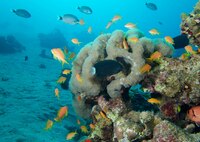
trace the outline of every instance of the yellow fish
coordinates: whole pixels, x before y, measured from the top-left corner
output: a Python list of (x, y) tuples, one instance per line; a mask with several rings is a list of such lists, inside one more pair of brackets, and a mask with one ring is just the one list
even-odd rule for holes
[(91, 123), (90, 125), (89, 125), (91, 129), (95, 129), (95, 125)]
[(123, 26), (129, 29), (137, 28), (136, 27), (136, 25), (130, 22), (126, 24)]
[(145, 64), (140, 70), (141, 73), (149, 72), (151, 68), (152, 67), (148, 64)]
[(66, 140), (70, 140), (74, 138), (77, 133), (76, 131), (74, 132), (67, 133), (69, 134), (66, 136)]
[(80, 19), (79, 22), (80, 25), (84, 25), (85, 23), (83, 19)]
[(66, 77), (61, 76), (60, 78), (59, 76), (59, 80), (58, 78), (57, 83), (62, 84), (66, 81)]
[(88, 32), (90, 35), (92, 31), (92, 27), (90, 26), (89, 26), (87, 32), (88, 30)]
[(119, 15), (115, 15), (112, 19), (112, 20), (110, 21), (115, 22), (119, 20), (123, 18)]
[(71, 41), (72, 43), (76, 45), (80, 45), (82, 43), (80, 42), (79, 41), (77, 38), (73, 38)]
[(82, 83), (83, 81), (80, 75), (80, 74), (77, 73), (76, 76), (76, 80), (77, 78), (78, 82)]
[(171, 36), (165, 36), (164, 38), (166, 42), (172, 44), (173, 46), (174, 42), (173, 38), (169, 37)]
[(147, 60), (152, 61), (154, 61), (160, 58), (162, 55), (160, 52), (156, 51), (157, 52), (152, 53), (149, 59), (148, 57)]
[(152, 35), (159, 35), (160, 34), (158, 30), (156, 29), (153, 29), (149, 30), (149, 33)]
[(161, 103), (160, 100), (159, 100), (155, 98), (151, 98), (147, 100), (149, 103), (154, 104), (160, 104)]
[(51, 129), (53, 126), (53, 121), (48, 119), (46, 125), (47, 126), (43, 129), (47, 130)]
[(192, 49), (192, 46), (188, 45), (186, 46), (185, 47), (185, 51), (186, 49), (187, 53), (194, 54), (198, 53)]
[(61, 121), (64, 117), (68, 115), (68, 107), (66, 106), (62, 107), (61, 107), (58, 112), (57, 115), (56, 119), (55, 117), (54, 120), (57, 121)]
[(128, 41), (135, 43), (136, 43), (140, 40), (136, 37), (130, 37), (132, 38), (128, 38)]
[(66, 61), (65, 56), (63, 52), (60, 48), (53, 48), (55, 49), (51, 49), (51, 51), (53, 55), (54, 59), (56, 59), (61, 62), (62, 62), (62, 66), (64, 63), (68, 64), (70, 64)]
[(84, 125), (83, 124), (80, 128), (83, 133), (88, 133), (89, 132), (86, 126)]
[(59, 100), (59, 89), (57, 88), (55, 88), (54, 93), (55, 91), (55, 95)]
[(67, 75), (71, 73), (71, 70), (70, 70), (67, 69), (63, 70), (62, 74)]

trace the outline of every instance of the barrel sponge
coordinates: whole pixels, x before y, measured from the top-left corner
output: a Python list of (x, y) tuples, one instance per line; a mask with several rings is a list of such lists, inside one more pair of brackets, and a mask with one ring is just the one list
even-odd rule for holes
[[(156, 51), (160, 51), (164, 56), (170, 56), (173, 51), (171, 46), (162, 39), (157, 39), (153, 40), (145, 37), (141, 31), (137, 29), (133, 29), (124, 33), (123, 31), (119, 30), (114, 31), (112, 34), (103, 34), (96, 38), (93, 42), (89, 43), (82, 48), (73, 63), (72, 71), (72, 75), (69, 83), (69, 87), (71, 91), (74, 96), (73, 98), (77, 98), (78, 95), (84, 94), (83, 100), (87, 100), (89, 98), (94, 98), (100, 96), (102, 92), (105, 93), (105, 91), (112, 98), (120, 96), (123, 88), (128, 88), (135, 85), (143, 79), (144, 75), (140, 73), (140, 69), (146, 62), (146, 58), (149, 58), (152, 53)], [(97, 79), (91, 74), (91, 70), (95, 63), (105, 60), (114, 60), (120, 62), (119, 59), (129, 65), (129, 71), (125, 73), (123, 71), (117, 74), (113, 75), (114, 79), (109, 82), (109, 84), (103, 85), (101, 81), (97, 81)], [(129, 39), (133, 37), (139, 38), (137, 42), (133, 42)], [(78, 73), (81, 77), (83, 82), (79, 82), (76, 77)], [(124, 47), (123, 41), (126, 41), (128, 45), (128, 49)], [(84, 107), (77, 105), (76, 106), (77, 109), (83, 109)]]

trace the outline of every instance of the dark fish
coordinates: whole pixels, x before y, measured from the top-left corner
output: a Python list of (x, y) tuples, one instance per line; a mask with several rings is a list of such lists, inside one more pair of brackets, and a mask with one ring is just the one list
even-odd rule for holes
[(25, 18), (30, 18), (31, 16), (31, 15), (27, 10), (23, 9), (13, 9), (12, 12), (13, 12), (18, 16)]
[(183, 48), (189, 44), (189, 40), (186, 34), (182, 34), (173, 38), (174, 41), (174, 45), (173, 45), (175, 49)]
[(25, 61), (28, 61), (28, 56), (25, 56)]
[(145, 3), (146, 7), (154, 11), (157, 10), (157, 6), (153, 3)]
[(78, 7), (78, 10), (83, 13), (88, 14), (92, 14), (92, 9), (90, 7), (86, 6), (80, 6), (82, 7)]
[(162, 25), (164, 24), (160, 21), (158, 21), (159, 26), (160, 25)]
[(75, 25), (73, 24), (78, 24), (79, 23), (79, 19), (74, 15), (70, 14), (66, 14), (62, 16), (59, 16), (58, 20), (62, 20), (64, 22), (68, 24)]
[(92, 74), (93, 75), (94, 75), (99, 78), (105, 78), (118, 73), (119, 72), (123, 70), (123, 66), (121, 64), (114, 60), (103, 60), (105, 61), (100, 61), (95, 64), (94, 65), (91, 72)]

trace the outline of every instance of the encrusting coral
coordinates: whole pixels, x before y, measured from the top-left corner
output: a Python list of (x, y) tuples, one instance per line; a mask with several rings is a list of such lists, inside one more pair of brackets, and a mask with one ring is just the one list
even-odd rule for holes
[(190, 43), (198, 46), (200, 45), (200, 26), (199, 28), (200, 20), (200, 1), (199, 1), (194, 8), (194, 12), (193, 10), (190, 14), (183, 13), (181, 16), (182, 19), (181, 28), (182, 33), (187, 35), (190, 41)]

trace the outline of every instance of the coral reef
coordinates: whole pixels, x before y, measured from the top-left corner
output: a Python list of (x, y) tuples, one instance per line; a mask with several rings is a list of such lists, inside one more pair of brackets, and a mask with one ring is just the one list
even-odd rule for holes
[[(153, 52), (158, 51), (164, 56), (170, 57), (173, 52), (173, 46), (166, 42), (162, 39), (156, 39), (152, 40), (145, 37), (142, 32), (137, 29), (133, 29), (125, 33), (119, 30), (115, 31), (111, 34), (103, 34), (98, 37), (92, 42), (86, 45), (80, 51), (73, 63), (72, 74), (69, 85), (71, 92), (75, 95), (74, 99), (75, 98), (80, 95), (84, 97), (84, 102), (93, 97), (102, 95), (107, 96), (114, 98), (121, 96), (125, 90), (136, 84), (143, 79), (144, 75), (140, 72), (140, 68), (146, 63), (145, 58), (148, 58)], [(111, 76), (112, 80), (98, 80), (91, 74), (91, 70), (94, 64), (98, 62), (105, 60), (114, 60), (120, 63), (125, 67), (123, 71)], [(81, 83), (77, 78), (77, 74), (79, 74), (84, 82), (85, 83)], [(125, 49), (123, 42), (127, 42), (128, 47)], [(136, 38), (139, 40), (136, 42), (132, 42), (131, 39)], [(77, 110), (83, 109), (81, 105), (81, 107), (76, 106)]]
[(38, 34), (38, 37), (40, 42), (40, 46), (45, 48), (49, 48), (49, 49), (57, 47), (63, 47), (67, 45), (67, 41), (65, 39), (64, 35), (57, 29), (55, 29), (55, 30), (48, 34), (44, 34), (42, 33)]
[(11, 35), (7, 36), (0, 36), (0, 54), (8, 54), (13, 53), (20, 52), (26, 49), (25, 48), (25, 47), (15, 39), (15, 37)]
[(183, 13), (181, 16), (182, 20), (181, 26), (181, 30), (183, 34), (187, 34), (187, 35), (189, 39), (190, 43), (198, 46), (200, 45), (200, 26), (199, 28), (200, 20), (200, 1), (199, 1), (194, 8), (194, 12), (193, 10), (190, 14)]

